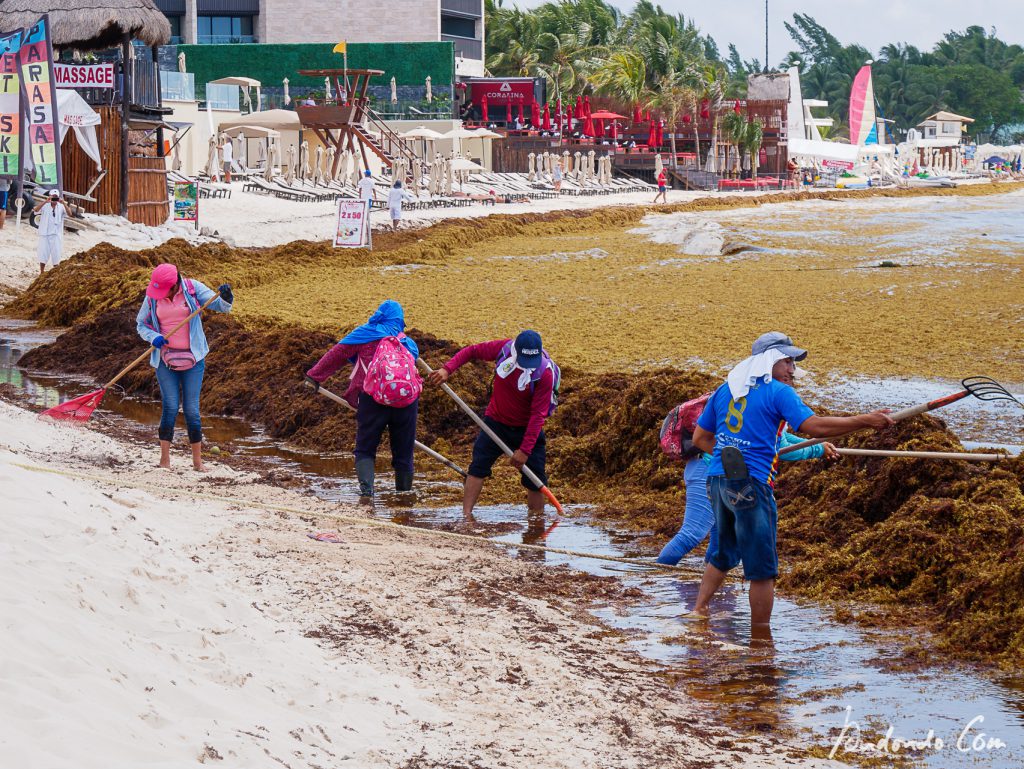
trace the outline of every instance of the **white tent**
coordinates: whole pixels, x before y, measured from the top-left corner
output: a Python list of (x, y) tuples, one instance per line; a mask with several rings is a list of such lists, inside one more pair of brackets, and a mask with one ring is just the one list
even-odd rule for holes
[[(57, 89), (58, 102), (57, 106), (60, 129), (60, 139), (62, 144), (69, 128), (74, 128), (76, 139), (79, 145), (88, 156), (96, 162), (98, 170), (102, 170), (102, 163), (95, 126), (99, 125), (101, 121), (99, 114), (94, 111), (76, 91), (69, 89)], [(26, 160), (30, 161), (28, 153), (26, 153)]]
[[(262, 105), (261, 94), (261, 82), (257, 80), (250, 78), (238, 76), (230, 76), (211, 81), (211, 84), (239, 86), (242, 90), (245, 104), (250, 110), (250, 112), (259, 112)], [(256, 109), (252, 111), (252, 102), (249, 88), (256, 88), (257, 103)]]

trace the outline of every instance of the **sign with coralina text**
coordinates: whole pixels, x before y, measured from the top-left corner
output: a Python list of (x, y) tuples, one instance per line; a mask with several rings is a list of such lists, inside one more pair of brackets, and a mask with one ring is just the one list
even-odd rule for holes
[(18, 58), (22, 40), (22, 30), (0, 37), (0, 177), (20, 177), (22, 168), (21, 159), (21, 127), (23, 122), (21, 114), (21, 82)]
[(333, 247), (354, 248), (372, 248), (369, 217), (370, 200), (340, 199), (338, 203), (337, 224), (333, 241)]
[(45, 13), (40, 20), (26, 29), (19, 56), (27, 126), (27, 141), (34, 167), (33, 176), (38, 184), (59, 188), (63, 187), (59, 135), (57, 123), (56, 89), (54, 85), (52, 47), (48, 18)]
[(56, 87), (65, 89), (84, 88), (115, 89), (115, 66), (113, 61), (94, 65), (85, 65), (54, 63), (54, 72)]

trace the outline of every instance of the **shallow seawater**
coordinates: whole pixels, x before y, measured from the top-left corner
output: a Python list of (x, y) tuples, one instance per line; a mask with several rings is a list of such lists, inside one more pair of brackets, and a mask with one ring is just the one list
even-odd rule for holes
[[(780, 596), (776, 603), (771, 642), (752, 642), (745, 587), (732, 582), (723, 589), (709, 623), (692, 623), (682, 616), (696, 597), (697, 577), (655, 571), (643, 567), (580, 556), (512, 548), (513, 557), (619, 578), (625, 585), (638, 588), (641, 596), (622, 606), (595, 609), (596, 617), (623, 633), (632, 649), (660, 664), (672, 683), (706, 706), (710, 715), (742, 733), (763, 733), (784, 727), (797, 730), (800, 744), (831, 747), (849, 717), (874, 741), (892, 725), (894, 738), (924, 740), (930, 730), (947, 744), (943, 750), (922, 753), (926, 765), (952, 769), (978, 766), (999, 769), (1024, 766), (1024, 690), (946, 665), (923, 666), (910, 672), (892, 672), (884, 662), (899, 657), (900, 647), (894, 638), (837, 623), (825, 607)], [(638, 535), (591, 522), (585, 509), (576, 509), (543, 539), (552, 519), (527, 520), (523, 506), (484, 506), (476, 512), (482, 529), (507, 544), (537, 544), (590, 554), (650, 559), (654, 554), (642, 546)], [(316, 494), (331, 501), (354, 502), (358, 496), (350, 455), (327, 456), (291, 451), (239, 419), (203, 418), (208, 439), (235, 454), (247, 454), (299, 474)], [(0, 322), (0, 381), (12, 383), (40, 406), (52, 406), (96, 386), (78, 379), (25, 373), (16, 364), (23, 351), (51, 340), (56, 333), (5, 320)], [(376, 517), (421, 528), (457, 529), (462, 521), (461, 508), (431, 506), (434, 491), (454, 484), (438, 481), (420, 485), (417, 499), (387, 491), (391, 481), (385, 462), (380, 463)], [(864, 386), (823, 388), (840, 406), (851, 407), (856, 393), (868, 393), (869, 399), (906, 405), (946, 394), (951, 384), (895, 381), (879, 391)], [(154, 426), (159, 419), (159, 403), (121, 396), (111, 391), (96, 417)], [(956, 740), (967, 729), (967, 747), (980, 732), (1004, 742), (1006, 747), (979, 752), (957, 750)], [(1015, 448), (1020, 433), (1007, 430), (1004, 439)], [(702, 563), (694, 558), (685, 562), (698, 573)], [(994, 408), (993, 425), (1006, 416)], [(847, 730), (847, 747), (857, 731)], [(959, 418), (950, 406), (946, 418)], [(1000, 433), (986, 428), (978, 436)]]

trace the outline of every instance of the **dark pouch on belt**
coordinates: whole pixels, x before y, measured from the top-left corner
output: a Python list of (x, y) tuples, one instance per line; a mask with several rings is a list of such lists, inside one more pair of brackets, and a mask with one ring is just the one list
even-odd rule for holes
[(749, 473), (743, 456), (739, 449), (732, 447), (724, 447), (721, 453), (721, 461), (725, 477), (729, 480), (743, 480), (749, 478)]

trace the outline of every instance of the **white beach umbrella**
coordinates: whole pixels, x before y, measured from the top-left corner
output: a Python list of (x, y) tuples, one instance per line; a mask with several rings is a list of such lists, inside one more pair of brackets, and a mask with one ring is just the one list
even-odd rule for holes
[(295, 169), (296, 163), (296, 149), (294, 145), (289, 145), (287, 152), (286, 166), (284, 175), (286, 180), (289, 185), (293, 185), (296, 178), (296, 173)]
[(342, 151), (337, 164), (337, 171), (334, 177), (335, 181), (347, 186), (350, 176), (349, 168), (350, 160), (350, 153), (347, 149)]
[(244, 171), (247, 167), (247, 142), (241, 131), (231, 141), (233, 149), (233, 159), (232, 163), (233, 167), (237, 167), (237, 170)]
[(574, 153), (573, 172), (573, 178), (577, 180), (581, 180), (582, 174), (581, 162), (582, 154), (579, 150)]
[(318, 145), (316, 149), (314, 167), (314, 184), (319, 185), (322, 181), (326, 182), (323, 178), (323, 173), (322, 169), (324, 158), (324, 150), (322, 146)]
[(272, 180), (274, 176), (274, 161), (276, 146), (272, 139), (268, 139), (268, 147), (266, 160), (264, 165), (263, 178), (268, 181)]
[(428, 75), (425, 80), (425, 99), (427, 103), (432, 103), (432, 91), (431, 76)]
[(332, 97), (331, 86), (329, 77), (325, 76), (324, 80), (325, 88), (325, 100), (330, 100)]
[(453, 195), (453, 167), (452, 160), (447, 160), (445, 163), (445, 194), (449, 196)]
[(361, 178), (359, 163), (359, 159), (353, 149), (352, 156), (350, 183), (354, 187), (356, 187)]
[(289, 91), (289, 80), (286, 76), (283, 81), (283, 100), (285, 105), (289, 105), (291, 102)]
[(172, 169), (176, 171), (181, 171), (182, 167), (182, 162), (180, 149), (181, 143), (180, 141), (176, 141), (174, 145), (174, 149), (172, 163)]
[(422, 163), (418, 161), (412, 164), (412, 174), (414, 191), (416, 196), (419, 197), (421, 191), (422, 175)]
[(220, 179), (221, 171), (220, 155), (216, 136), (211, 136), (208, 149), (208, 160), (206, 168), (206, 172), (211, 180)]
[(659, 175), (663, 169), (664, 166), (662, 157), (659, 152), (655, 157), (655, 178)]
[(300, 145), (299, 152), (298, 176), (301, 180), (305, 180), (311, 176), (311, 171), (309, 163), (309, 146), (308, 141), (302, 141)]
[(178, 72), (183, 74), (187, 72), (186, 65), (186, 56), (184, 52), (180, 52), (177, 58)]
[(592, 179), (596, 176), (596, 165), (595, 160), (596, 154), (594, 150), (590, 150), (587, 154), (588, 172), (589, 177)]
[(527, 157), (528, 162), (527, 177), (530, 182), (534, 181), (536, 176), (536, 153), (530, 152)]
[(393, 75), (390, 80), (390, 100), (392, 104), (397, 104), (398, 100), (396, 79)]
[(564, 150), (562, 156), (562, 167), (563, 175), (568, 176), (571, 170), (570, 161), (570, 153), (568, 150)]

